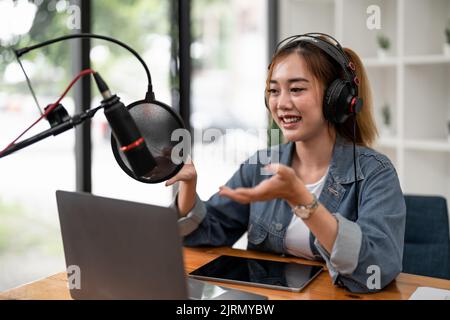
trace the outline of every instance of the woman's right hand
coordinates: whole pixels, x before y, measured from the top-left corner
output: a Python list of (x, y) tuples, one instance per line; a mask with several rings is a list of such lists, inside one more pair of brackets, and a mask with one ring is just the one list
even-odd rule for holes
[(181, 216), (185, 216), (194, 207), (196, 198), (196, 193), (197, 173), (194, 165), (190, 158), (188, 158), (182, 168), (175, 176), (170, 179), (166, 181), (165, 185), (168, 186), (172, 185), (177, 182), (180, 182), (179, 187), (177, 203), (178, 203), (178, 209)]

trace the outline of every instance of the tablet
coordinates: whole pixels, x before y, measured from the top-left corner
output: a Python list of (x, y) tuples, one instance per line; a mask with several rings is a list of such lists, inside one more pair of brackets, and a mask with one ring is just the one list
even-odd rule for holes
[(315, 278), (319, 275), (323, 268), (322, 266), (316, 266), (293, 263), (232, 256), (222, 255), (210, 262), (191, 272), (189, 276), (199, 279), (249, 285), (267, 288), (285, 290), (295, 292), (299, 292)]

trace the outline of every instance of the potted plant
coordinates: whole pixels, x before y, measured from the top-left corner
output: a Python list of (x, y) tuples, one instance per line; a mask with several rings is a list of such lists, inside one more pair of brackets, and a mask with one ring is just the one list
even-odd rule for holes
[(444, 44), (444, 54), (450, 56), (450, 18), (445, 29), (446, 42)]
[(388, 37), (383, 34), (378, 34), (377, 38), (378, 46), (378, 51), (377, 51), (379, 59), (380, 58), (385, 58), (390, 47), (390, 41)]
[(382, 135), (385, 136), (391, 136), (392, 134), (392, 124), (391, 109), (389, 105), (390, 104), (385, 103), (382, 107), (381, 109), (382, 121)]

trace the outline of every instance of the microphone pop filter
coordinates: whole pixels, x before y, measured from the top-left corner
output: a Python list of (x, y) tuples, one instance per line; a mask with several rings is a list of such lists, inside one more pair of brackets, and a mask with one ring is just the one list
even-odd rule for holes
[(182, 154), (180, 154), (176, 160), (172, 155), (174, 147), (181, 143), (177, 140), (173, 141), (172, 134), (176, 129), (186, 129), (180, 116), (168, 106), (158, 101), (154, 100), (150, 102), (144, 100), (140, 100), (131, 104), (127, 107), (141, 134), (144, 139), (149, 150), (156, 161), (156, 167), (145, 175), (139, 177), (135, 176), (124, 153), (120, 149), (120, 147), (113, 135), (111, 133), (111, 144), (113, 153), (116, 160), (124, 172), (134, 179), (144, 183), (158, 183), (169, 179), (175, 175), (180, 171), (184, 164), (181, 160)]

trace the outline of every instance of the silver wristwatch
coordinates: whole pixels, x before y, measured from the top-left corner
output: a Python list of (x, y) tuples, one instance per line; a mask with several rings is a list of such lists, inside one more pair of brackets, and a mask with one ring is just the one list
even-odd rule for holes
[(317, 198), (315, 194), (311, 194), (313, 195), (313, 199), (312, 203), (305, 205), (299, 205), (295, 206), (292, 208), (292, 212), (297, 216), (304, 220), (308, 220), (318, 207), (319, 203)]

